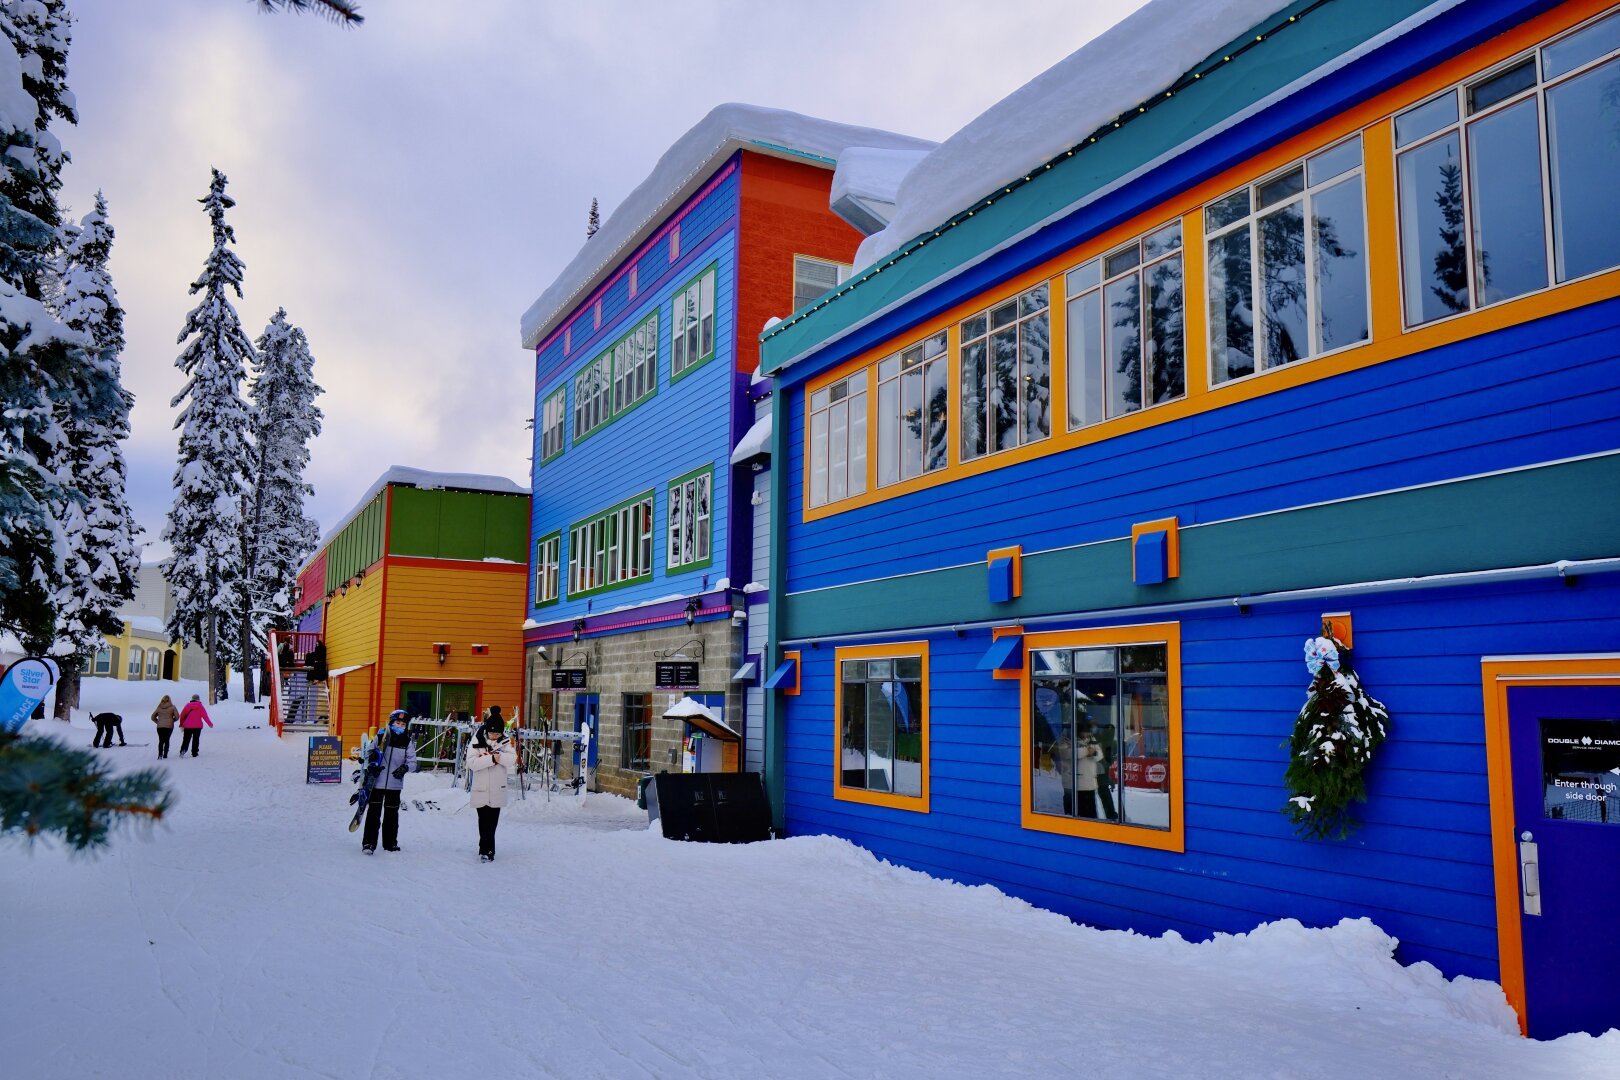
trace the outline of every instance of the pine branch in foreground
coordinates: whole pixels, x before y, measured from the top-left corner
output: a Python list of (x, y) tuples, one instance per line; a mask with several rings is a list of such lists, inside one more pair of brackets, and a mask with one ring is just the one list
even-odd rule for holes
[(363, 22), (364, 18), (359, 11), (359, 5), (351, 0), (256, 0), (257, 5), (262, 12), (270, 13), (282, 10), (317, 13), (345, 26), (357, 26)]
[(174, 797), (164, 786), (162, 772), (151, 768), (114, 777), (96, 754), (68, 746), (52, 738), (0, 734), (0, 835), (22, 833), (31, 844), (42, 837), (58, 836), (77, 852), (105, 847), (113, 831), (126, 824), (152, 825), (173, 807)]

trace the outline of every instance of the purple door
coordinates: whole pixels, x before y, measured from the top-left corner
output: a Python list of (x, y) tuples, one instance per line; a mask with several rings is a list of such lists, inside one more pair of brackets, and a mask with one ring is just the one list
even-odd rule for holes
[(1596, 1034), (1620, 1025), (1620, 685), (1585, 686), (1514, 686), (1507, 689), (1516, 849), (1519, 855), (1520, 902), (1528, 1034), (1542, 1040), (1580, 1030)]

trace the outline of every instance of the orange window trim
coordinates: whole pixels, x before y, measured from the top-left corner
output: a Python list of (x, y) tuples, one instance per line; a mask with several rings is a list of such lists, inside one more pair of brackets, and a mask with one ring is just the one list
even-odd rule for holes
[[(866, 493), (812, 508), (805, 482), (802, 511), (807, 522), (1198, 414), (1620, 296), (1620, 270), (1612, 270), (1414, 328), (1404, 330), (1400, 295), (1392, 118), (1396, 113), (1522, 52), (1612, 7), (1612, 0), (1571, 0), (1344, 112), (1333, 119), (1263, 151), (1242, 164), (944, 312), (806, 382), (804, 400), (820, 388), (868, 368), (868, 402), (874, 402), (877, 360), (946, 329), (950, 386), (960, 388), (958, 322), (1045, 281), (1050, 285), (1053, 414), (1065, 419), (1047, 439), (965, 462), (959, 460), (960, 392), (951, 393), (948, 464), (944, 469), (880, 488), (876, 487), (875, 430), (870, 405)], [(1372, 313), (1370, 342), (1209, 387), (1203, 205), (1358, 132), (1362, 134)], [(1182, 398), (1076, 430), (1066, 430), (1066, 271), (1178, 217), (1182, 219), (1185, 307), (1187, 393)], [(809, 423), (802, 436), (804, 469), (810, 470)]]
[[(1021, 751), (1019, 761), (1021, 796), (1021, 825), (1025, 829), (1179, 853), (1185, 851), (1184, 824), (1180, 632), (1179, 623), (1166, 623), (1046, 632), (1025, 635), (1024, 666), (1020, 680)], [(1114, 646), (1163, 642), (1167, 646), (1168, 750), (1171, 769), (1170, 829), (1160, 830), (1090, 819), (1072, 819), (1033, 812), (1031, 768), (1033, 742), (1030, 677), (1032, 652), (1045, 648), (1077, 648), (1091, 646)]]
[[(926, 814), (930, 812), (931, 730), (929, 644), (925, 641), (839, 647), (835, 650), (833, 675), (834, 693), (832, 756), (834, 796), (837, 800), (909, 811)], [(845, 787), (842, 782), (842, 711), (843, 698), (842, 665), (843, 660), (904, 658), (917, 657), (921, 662), (922, 708), (921, 773), (921, 795), (912, 796), (875, 792)]]

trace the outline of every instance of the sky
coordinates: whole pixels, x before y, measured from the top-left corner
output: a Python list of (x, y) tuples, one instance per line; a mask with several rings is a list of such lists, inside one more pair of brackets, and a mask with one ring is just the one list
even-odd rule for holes
[(676, 5), (625, 0), (368, 0), (362, 27), (345, 30), (313, 15), (261, 14), (250, 0), (72, 0), (77, 20), (68, 70), (81, 121), (60, 134), (73, 159), (65, 175), (64, 203), (76, 221), (104, 190), (117, 234), (111, 268), (126, 314), (125, 385), (137, 396), (128, 446), (129, 495), (151, 559), (160, 558), (177, 443), (171, 399), (181, 386), (177, 339), (211, 238), (201, 205), (212, 165), (228, 175), (237, 252), (247, 265), (238, 313), (255, 340), (279, 306), (309, 335), (325, 428), (312, 447), (310, 512), (327, 530), (389, 465), (495, 474), (528, 483), (534, 358), (519, 346), (519, 317), (577, 251), (593, 196), (606, 218), (670, 144), (718, 103), (737, 100), (939, 140), (1140, 6), (1143, 0), (1009, 0), (993, 9), (963, 0), (828, 0), (815, 4), (740, 0)]

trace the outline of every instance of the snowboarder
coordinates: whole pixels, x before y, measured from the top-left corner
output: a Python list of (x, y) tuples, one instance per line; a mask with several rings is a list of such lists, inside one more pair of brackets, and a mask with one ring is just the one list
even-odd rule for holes
[(378, 761), (379, 770), (366, 807), (362, 848), (368, 855), (375, 852), (380, 824), (384, 851), (400, 851), (397, 841), (399, 807), (405, 775), (416, 769), (416, 753), (413, 739), (408, 730), (407, 713), (397, 708), (390, 715), (386, 731), (379, 734)]
[(499, 706), (492, 706), (488, 716), (480, 726), (467, 756), (467, 766), (472, 773), (470, 804), (476, 808), (478, 816), (480, 862), (492, 862), (495, 854), (495, 834), (501, 808), (505, 805), (508, 778), (516, 775), (519, 765), (519, 748), (516, 740), (507, 734)]
[(198, 756), (201, 731), (205, 723), (210, 728), (214, 726), (198, 694), (193, 694), (189, 702), (180, 710), (179, 723), (182, 730), (182, 741), (179, 752), (183, 758), (189, 747), (192, 757)]
[(111, 747), (113, 735), (116, 731), (119, 745), (126, 745), (121, 725), (122, 719), (121, 715), (110, 712), (102, 712), (92, 716), (91, 720), (96, 726), (96, 733), (92, 745)]
[(158, 758), (163, 759), (168, 758), (170, 742), (174, 726), (180, 715), (169, 695), (164, 695), (153, 712), (151, 718), (156, 727), (158, 743)]

